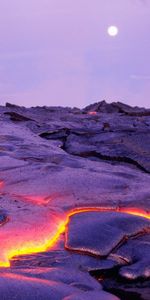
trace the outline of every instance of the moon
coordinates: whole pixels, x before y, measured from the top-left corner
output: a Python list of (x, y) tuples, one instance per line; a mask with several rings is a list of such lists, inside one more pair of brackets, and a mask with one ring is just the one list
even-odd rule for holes
[(119, 32), (118, 27), (116, 26), (109, 26), (107, 30), (108, 35), (112, 36), (113, 37), (117, 36)]

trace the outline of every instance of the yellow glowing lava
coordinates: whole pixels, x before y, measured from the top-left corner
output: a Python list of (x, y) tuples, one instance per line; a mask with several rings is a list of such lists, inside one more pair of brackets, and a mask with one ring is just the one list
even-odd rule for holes
[[(0, 261), (0, 267), (10, 267), (10, 261), (13, 257), (21, 255), (32, 254), (43, 252), (44, 252), (48, 249), (53, 247), (56, 243), (58, 241), (59, 237), (65, 230), (65, 223), (63, 220), (59, 225), (55, 234), (49, 239), (48, 237), (41, 241), (37, 241), (37, 240), (31, 242), (25, 241), (24, 244), (22, 244), (20, 248), (15, 248), (15, 245), (9, 249), (7, 253), (5, 253), (5, 257), (3, 261)], [(47, 234), (48, 236), (48, 233)]]
[[(35, 254), (33, 253), (43, 252), (51, 248), (55, 245), (59, 238), (62, 233), (64, 232), (67, 225), (69, 221), (69, 217), (75, 214), (83, 212), (98, 211), (113, 211), (131, 214), (150, 219), (150, 212), (146, 212), (140, 209), (134, 208), (119, 208), (115, 209), (108, 207), (90, 207), (86, 208), (79, 208), (69, 212), (68, 213), (65, 219), (66, 220), (60, 220), (55, 233), (50, 237), (50, 231), (48, 227), (48, 229), (45, 233), (46, 236), (42, 237), (42, 239), (37, 241), (36, 239), (31, 242), (26, 241), (22, 244), (21, 245), (19, 249), (15, 247), (16, 244), (14, 239), (12, 242), (11, 248), (5, 253), (5, 256), (3, 260), (1, 257), (0, 266), (1, 267), (10, 267), (10, 260), (14, 257), (20, 255)], [(16, 243), (17, 241), (17, 235), (16, 237)], [(0, 242), (3, 243), (3, 241)]]
[(147, 212), (143, 210), (136, 208), (132, 207), (130, 208), (122, 208), (118, 209), (118, 211), (134, 215), (141, 217), (148, 218), (146, 219), (150, 219), (150, 212)]

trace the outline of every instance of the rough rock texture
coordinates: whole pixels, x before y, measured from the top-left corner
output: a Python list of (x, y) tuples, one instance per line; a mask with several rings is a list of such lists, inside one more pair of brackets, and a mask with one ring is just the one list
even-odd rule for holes
[(8, 218), (5, 212), (4, 211), (0, 211), (0, 226), (4, 225), (8, 220)]
[(138, 277), (149, 278), (150, 278), (150, 234), (146, 235), (127, 241), (127, 243), (121, 247), (113, 254), (116, 259), (118, 257), (126, 260), (129, 265), (122, 268), (121, 268), (120, 272), (121, 276), (123, 276), (129, 279), (137, 279)]
[[(66, 231), (66, 241), (65, 246), (70, 249), (79, 251), (103, 257), (104, 256), (108, 256), (108, 254), (112, 252), (112, 250), (128, 239), (135, 237), (138, 235), (148, 233), (150, 234), (150, 221), (144, 218), (123, 213), (111, 212), (82, 212), (84, 213), (79, 213), (72, 216), (70, 218), (68, 227)], [(150, 255), (148, 251), (145, 252), (149, 255), (150, 260)], [(133, 252), (131, 256), (135, 256)], [(148, 247), (149, 245), (147, 241)]]
[[(36, 107), (26, 108), (7, 103), (5, 107), (0, 106), (0, 232), (0, 267), (8, 267), (11, 259), (11, 268), (0, 268), (0, 295), (2, 300), (32, 300), (36, 299), (69, 300), (100, 299), (104, 300), (131, 299), (128, 293), (125, 299), (121, 292), (116, 292), (120, 289), (124, 291), (138, 293), (143, 300), (148, 299), (150, 282), (150, 237), (149, 233), (150, 189), (150, 109), (131, 107), (121, 103), (108, 104), (104, 101), (91, 105), (81, 110), (77, 108), (47, 107)], [(128, 215), (127, 211), (140, 214), (141, 216)], [(100, 283), (89, 275), (89, 272), (100, 281)], [(131, 288), (128, 288), (126, 283), (129, 279)], [(109, 279), (109, 272), (113, 275)], [(69, 224), (67, 225), (69, 215)]]

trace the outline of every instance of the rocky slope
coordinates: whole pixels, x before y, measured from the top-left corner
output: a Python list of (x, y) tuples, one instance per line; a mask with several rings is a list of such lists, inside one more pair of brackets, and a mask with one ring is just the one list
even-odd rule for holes
[(67, 300), (101, 299), (105, 300), (126, 299), (149, 299), (150, 291), (150, 147), (150, 109), (131, 107), (121, 103), (114, 103), (108, 104), (103, 101), (90, 105), (84, 109), (56, 107), (37, 107), (25, 108), (7, 103), (5, 107), (0, 106), (0, 225), (0, 281), (1, 299), (32, 300), (36, 299)]

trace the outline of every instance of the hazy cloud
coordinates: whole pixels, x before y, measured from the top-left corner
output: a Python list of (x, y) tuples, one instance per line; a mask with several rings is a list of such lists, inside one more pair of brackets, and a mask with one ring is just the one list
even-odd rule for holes
[(134, 75), (130, 75), (131, 80), (132, 79), (139, 80), (150, 80), (150, 75), (140, 75), (132, 74)]

